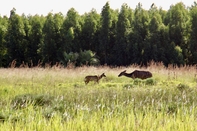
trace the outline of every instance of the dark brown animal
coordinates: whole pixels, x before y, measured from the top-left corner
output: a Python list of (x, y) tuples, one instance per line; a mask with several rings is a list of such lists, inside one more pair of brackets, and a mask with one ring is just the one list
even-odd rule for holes
[(123, 76), (129, 77), (135, 79), (135, 78), (146, 79), (152, 77), (152, 73), (148, 71), (142, 71), (136, 70), (131, 73), (126, 73), (126, 70), (122, 72), (118, 75), (118, 77)]
[(86, 76), (84, 80), (85, 82), (85, 84), (87, 84), (91, 81), (95, 81), (93, 82), (97, 83), (95, 82), (99, 83), (99, 81), (102, 77), (106, 77), (104, 73), (99, 76), (95, 75), (96, 76)]

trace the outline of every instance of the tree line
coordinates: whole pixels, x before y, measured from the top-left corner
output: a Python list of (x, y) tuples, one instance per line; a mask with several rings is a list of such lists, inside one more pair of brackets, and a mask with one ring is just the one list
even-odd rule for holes
[(139, 2), (135, 9), (130, 8), (126, 3), (123, 3), (119, 11), (118, 9), (115, 10), (110, 8), (110, 4), (107, 2), (103, 7), (100, 14), (94, 9), (81, 15), (73, 8), (69, 9), (66, 15), (59, 13), (55, 13), (49, 12), (47, 16), (39, 15), (18, 15), (14, 7), (10, 12), (10, 16), (0, 16), (0, 67), (9, 67), (14, 63), (15, 66), (26, 65), (33, 67), (34, 66), (47, 64), (54, 65), (58, 62), (65, 66), (69, 63), (73, 63), (75, 66), (88, 65), (100, 65), (125, 66), (133, 64), (147, 66), (151, 61), (158, 62), (162, 62), (166, 67), (170, 64), (181, 66), (182, 65), (193, 65), (197, 63), (197, 3), (195, 2), (190, 7), (186, 7), (182, 2), (170, 6), (168, 11), (159, 8), (154, 4), (151, 5), (149, 10), (143, 9), (142, 4)]

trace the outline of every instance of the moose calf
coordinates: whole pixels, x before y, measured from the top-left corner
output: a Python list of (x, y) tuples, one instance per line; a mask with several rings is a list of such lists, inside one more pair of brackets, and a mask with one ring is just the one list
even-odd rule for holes
[(93, 82), (97, 83), (95, 82), (99, 83), (99, 81), (102, 77), (106, 77), (104, 73), (99, 76), (95, 75), (96, 76), (86, 76), (84, 80), (85, 82), (85, 84), (87, 84), (91, 81), (95, 81)]

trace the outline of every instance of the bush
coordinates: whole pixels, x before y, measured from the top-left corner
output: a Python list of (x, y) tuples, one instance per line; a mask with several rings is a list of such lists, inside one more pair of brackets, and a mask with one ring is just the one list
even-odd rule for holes
[(154, 79), (150, 78), (148, 78), (147, 80), (146, 78), (145, 84), (148, 85), (155, 85), (156, 81)]

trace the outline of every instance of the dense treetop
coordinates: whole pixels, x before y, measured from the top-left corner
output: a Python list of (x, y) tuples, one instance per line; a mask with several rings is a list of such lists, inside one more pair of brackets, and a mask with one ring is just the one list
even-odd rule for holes
[(182, 65), (192, 65), (197, 63), (197, 3), (194, 3), (191, 7), (187, 7), (181, 2), (171, 6), (167, 11), (152, 4), (149, 10), (144, 10), (139, 2), (135, 9), (131, 9), (126, 3), (123, 3), (120, 10), (114, 10), (110, 8), (110, 4), (108, 2), (103, 6), (101, 14), (99, 14), (93, 9), (89, 12), (81, 15), (72, 7), (66, 14), (49, 12), (47, 16), (37, 15), (32, 16), (30, 15), (18, 15), (15, 8), (11, 9), (9, 18), (5, 16), (0, 16), (0, 67), (21, 66), (33, 66), (49, 64), (54, 65), (58, 62), (65, 66), (69, 63), (73, 63), (77, 66), (86, 65), (103, 65), (122, 66), (134, 64), (143, 65), (148, 65), (151, 61), (164, 63), (167, 67), (170, 64), (181, 66)]

